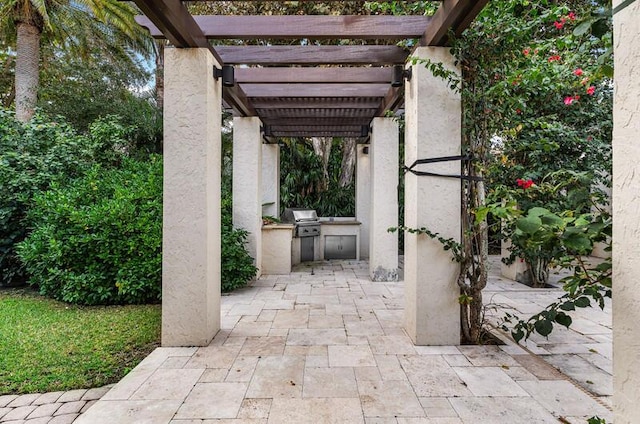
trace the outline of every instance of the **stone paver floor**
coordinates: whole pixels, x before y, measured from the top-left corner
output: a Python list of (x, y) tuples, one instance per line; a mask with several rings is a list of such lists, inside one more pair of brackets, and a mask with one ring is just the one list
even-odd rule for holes
[[(509, 342), (501, 346), (414, 346), (402, 329), (403, 283), (370, 283), (366, 262), (337, 261), (303, 267), (287, 276), (266, 276), (244, 289), (222, 298), (222, 329), (209, 346), (197, 348), (158, 348), (74, 422), (80, 424), (157, 423), (187, 424), (356, 423), (379, 424), (482, 424), (583, 423), (593, 414), (611, 420), (611, 307), (574, 313), (574, 330), (557, 329), (548, 339), (533, 337), (523, 348)], [(543, 308), (561, 292), (556, 289), (533, 289), (498, 277), (496, 265), (484, 298), (499, 309), (488, 309), (488, 320), (493, 322), (507, 310), (526, 316)], [(2, 404), (9, 397), (0, 397), (0, 423), (13, 413), (17, 422), (55, 423), (60, 414), (34, 416), (34, 399), (25, 398), (19, 407), (11, 406), (19, 397)]]

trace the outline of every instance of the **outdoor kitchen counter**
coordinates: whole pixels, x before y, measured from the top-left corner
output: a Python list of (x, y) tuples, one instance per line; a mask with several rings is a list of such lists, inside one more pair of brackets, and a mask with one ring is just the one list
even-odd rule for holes
[(335, 217), (337, 218), (320, 217), (321, 231), (321, 236), (319, 242), (319, 250), (321, 254), (321, 259), (354, 259), (358, 260), (360, 257), (360, 229), (361, 223), (352, 217)]
[(266, 275), (290, 274), (292, 265), (291, 258), (291, 247), (294, 229), (294, 225), (290, 224), (270, 224), (262, 226), (262, 261), (261, 272)]
[(329, 218), (320, 218), (320, 221), (321, 225), (361, 225), (361, 222), (358, 221), (354, 219), (350, 219), (332, 220)]

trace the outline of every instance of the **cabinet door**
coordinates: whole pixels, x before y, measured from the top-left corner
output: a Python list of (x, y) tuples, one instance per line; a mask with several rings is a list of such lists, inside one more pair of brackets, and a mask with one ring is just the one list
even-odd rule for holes
[(356, 259), (356, 235), (350, 236), (325, 236), (325, 250), (324, 255), (325, 259)]

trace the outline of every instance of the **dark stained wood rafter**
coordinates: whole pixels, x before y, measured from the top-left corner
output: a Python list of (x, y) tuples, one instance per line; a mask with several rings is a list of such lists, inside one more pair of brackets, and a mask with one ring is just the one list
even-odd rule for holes
[[(265, 138), (274, 141), (273, 137), (365, 137), (363, 131), (375, 116), (383, 116), (389, 111), (396, 112), (403, 104), (404, 87), (391, 87), (394, 65), (404, 65), (412, 52), (394, 45), (366, 44), (366, 40), (420, 39), (417, 46), (446, 46), (450, 32), (460, 35), (490, 0), (444, 0), (433, 16), (344, 15), (340, 16), (312, 15), (262, 16), (192, 16), (180, 0), (134, 0), (146, 16), (136, 18), (138, 22), (149, 29), (152, 36), (167, 39), (177, 48), (208, 48), (219, 63), (235, 67), (235, 86), (223, 88), (223, 102), (238, 116), (259, 116), (268, 133)], [(211, 39), (250, 40), (330, 40), (345, 39), (362, 40), (363, 44), (333, 45), (296, 44), (292, 45), (212, 45)]]
[(388, 89), (388, 84), (365, 84), (353, 83), (349, 84), (335, 83), (331, 84), (328, 83), (324, 84), (242, 84), (243, 90), (249, 98), (266, 97), (372, 97), (383, 97)]
[[(252, 15), (230, 16), (207, 15), (203, 16), (192, 16), (207, 39), (232, 39), (241, 40), (264, 39), (314, 39), (318, 40), (335, 39), (393, 39), (397, 40), (420, 37), (424, 32), (431, 18), (426, 16), (353, 15), (332, 16), (316, 15), (259, 16)], [(137, 20), (139, 24), (149, 29), (152, 36), (156, 38), (165, 38), (162, 30), (155, 26), (151, 19), (142, 17)]]
[(297, 126), (304, 125), (310, 126), (317, 125), (361, 125), (372, 119), (370, 117), (350, 118), (339, 117), (327, 118), (298, 118), (294, 119), (290, 118), (283, 118), (264, 118), (263, 122), (268, 125), (281, 126), (288, 126), (293, 125)]
[(332, 109), (362, 110), (371, 109), (375, 110), (379, 107), (381, 99), (377, 97), (373, 98), (336, 98), (332, 97), (314, 98), (290, 98), (252, 98), (251, 101), (256, 109), (266, 109), (270, 110), (285, 109), (305, 110), (306, 109), (316, 110), (323, 109)]
[(342, 46), (327, 45), (319, 46), (301, 46), (215, 46), (215, 49), (226, 64), (265, 65), (369, 65), (384, 65), (403, 64), (410, 53), (399, 46), (348, 45)]
[(309, 84), (322, 83), (334, 83), (338, 81), (342, 83), (389, 83), (392, 78), (392, 68), (388, 67), (276, 67), (272, 67), (264, 68), (253, 67), (249, 68), (235, 68), (235, 78), (238, 83), (305, 83)]
[(144, 22), (153, 22), (155, 27), (160, 30), (164, 38), (168, 39), (174, 46), (179, 48), (196, 47), (207, 48), (211, 50), (215, 58), (221, 63), (221, 59), (213, 49), (200, 28), (190, 13), (180, 0), (164, 0), (160, 1), (148, 0), (136, 0), (135, 3), (146, 16), (136, 16), (136, 22), (144, 27)]
[(376, 116), (384, 116), (388, 111), (395, 112), (400, 106), (402, 104), (404, 92), (404, 87), (390, 87), (384, 97), (379, 107), (376, 112)]
[[(374, 108), (363, 108), (349, 109), (329, 108), (307, 109), (301, 108), (279, 109), (264, 109), (256, 108), (260, 116), (264, 118), (279, 118), (283, 117), (290, 118), (311, 118), (342, 117), (356, 117), (360, 118), (365, 117), (372, 117), (376, 115), (377, 107)], [(379, 99), (376, 106), (380, 103)]]
[(444, 0), (441, 5), (433, 16), (431, 21), (426, 30), (420, 39), (419, 45), (424, 46), (445, 46), (448, 42), (448, 32), (451, 30), (458, 35), (463, 32), (488, 2), (490, 0)]

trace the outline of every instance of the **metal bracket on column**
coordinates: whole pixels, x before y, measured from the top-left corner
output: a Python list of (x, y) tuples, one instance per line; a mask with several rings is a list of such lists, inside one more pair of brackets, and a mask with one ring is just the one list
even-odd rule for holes
[(404, 174), (408, 172), (418, 176), (428, 176), (449, 178), (453, 178), (472, 181), (483, 181), (481, 177), (466, 175), (443, 174), (425, 171), (419, 171), (413, 168), (419, 165), (426, 164), (443, 162), (458, 161), (468, 162), (472, 160), (472, 157), (468, 155), (460, 155), (456, 156), (451, 156), (421, 159), (416, 160), (410, 167), (403, 166)]

